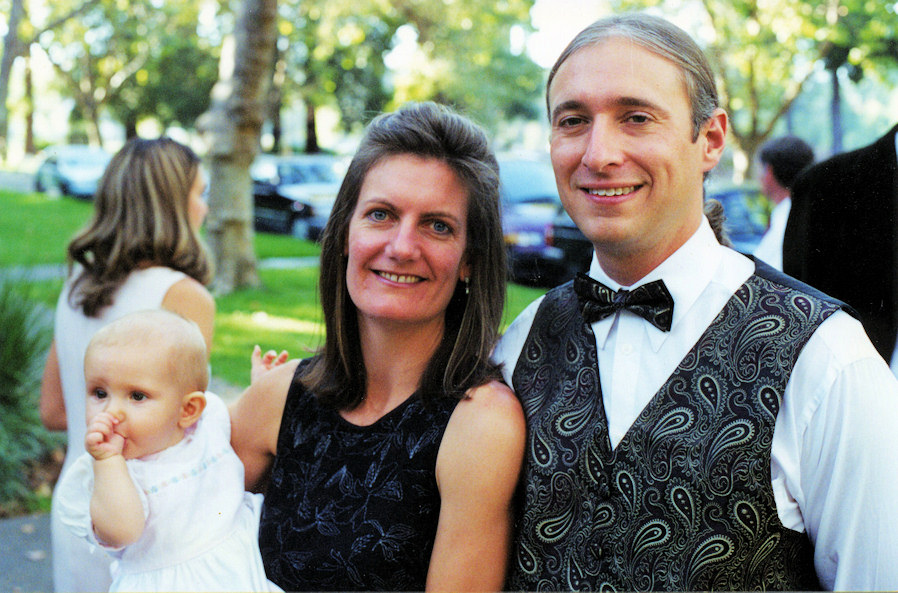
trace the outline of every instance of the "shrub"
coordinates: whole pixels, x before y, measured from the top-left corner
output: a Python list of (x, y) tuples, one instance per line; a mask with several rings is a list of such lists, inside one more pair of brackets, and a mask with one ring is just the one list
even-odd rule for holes
[(52, 434), (44, 428), (39, 418), (39, 392), (43, 366), (52, 336), (52, 316), (49, 309), (29, 298), (27, 284), (6, 274), (0, 278), (0, 517), (34, 510), (49, 493), (49, 484), (44, 483), (43, 493), (34, 493), (39, 485), (35, 481), (43, 466), (59, 455), (59, 451), (64, 443), (64, 434)]

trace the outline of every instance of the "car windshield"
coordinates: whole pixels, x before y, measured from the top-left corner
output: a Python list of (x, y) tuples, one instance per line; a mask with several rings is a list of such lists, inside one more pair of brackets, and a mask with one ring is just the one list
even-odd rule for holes
[(61, 166), (76, 167), (105, 167), (111, 158), (110, 154), (100, 149), (85, 149), (83, 150), (64, 150), (59, 152), (57, 157), (58, 161)]
[(284, 163), (279, 166), (279, 176), (282, 183), (287, 184), (320, 183), (331, 183), (339, 181), (336, 171), (333, 164), (323, 162), (319, 163)]
[(553, 169), (548, 161), (522, 160), (520, 161), (500, 161), (500, 175), (503, 197), (509, 202), (515, 203), (548, 201), (559, 202)]

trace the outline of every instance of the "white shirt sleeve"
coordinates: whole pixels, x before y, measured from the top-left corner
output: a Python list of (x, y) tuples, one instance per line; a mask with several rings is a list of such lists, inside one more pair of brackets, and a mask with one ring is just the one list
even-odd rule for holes
[(774, 465), (774, 482), (783, 479), (791, 501), (776, 500), (782, 517), (785, 506), (797, 507), (814, 548), (815, 568), (823, 586), (831, 590), (898, 590), (898, 381), (873, 347), (858, 321), (842, 311), (825, 321), (802, 351), (784, 395), (784, 404), (777, 421), (774, 447), (780, 454)]
[(513, 373), (524, 344), (529, 333), (538, 308), (544, 297), (540, 296), (526, 307), (515, 319), (502, 336), (494, 349), (492, 358), (495, 363), (503, 365), (502, 372), (506, 384), (513, 387), (512, 380)]

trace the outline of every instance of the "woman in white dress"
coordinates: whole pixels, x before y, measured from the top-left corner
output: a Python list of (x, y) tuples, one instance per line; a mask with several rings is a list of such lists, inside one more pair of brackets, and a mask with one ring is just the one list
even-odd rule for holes
[[(206, 183), (198, 157), (191, 149), (168, 138), (131, 140), (112, 158), (95, 196), (95, 218), (68, 245), (70, 272), (56, 308), (55, 337), (46, 362), (41, 391), (41, 418), (48, 429), (67, 430), (68, 448), (62, 475), (83, 451), (86, 428), (83, 360), (87, 344), (97, 330), (125, 314), (142, 309), (167, 308), (198, 324), (209, 350), (212, 342), (215, 303), (205, 286), (212, 277), (211, 262), (197, 233), (208, 210), (203, 198)], [(77, 538), (60, 524), (55, 493), (50, 518), (55, 591), (106, 591), (111, 583), (107, 554), (94, 550), (84, 541)]]

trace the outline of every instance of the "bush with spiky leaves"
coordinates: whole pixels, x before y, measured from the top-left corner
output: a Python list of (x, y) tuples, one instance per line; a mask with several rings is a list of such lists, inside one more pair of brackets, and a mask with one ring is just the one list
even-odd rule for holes
[(36, 470), (64, 444), (64, 435), (51, 433), (44, 428), (39, 418), (39, 392), (43, 366), (52, 335), (52, 314), (46, 307), (29, 298), (27, 284), (21, 278), (6, 276), (0, 278), (0, 516), (30, 511), (40, 506), (39, 499), (47, 497), (36, 492), (34, 480)]

